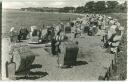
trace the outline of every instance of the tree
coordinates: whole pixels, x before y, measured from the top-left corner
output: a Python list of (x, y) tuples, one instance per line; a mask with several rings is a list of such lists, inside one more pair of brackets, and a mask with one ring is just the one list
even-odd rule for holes
[(106, 3), (108, 7), (109, 8), (113, 9), (114, 8), (118, 5), (118, 2), (116, 1), (107, 1)]
[(64, 7), (60, 9), (59, 12), (63, 12), (68, 13), (68, 12), (72, 12), (76, 9), (73, 7)]
[(127, 2), (125, 1), (124, 3), (120, 4), (120, 11), (125, 12), (123, 13), (127, 13)]
[(91, 2), (87, 2), (84, 7), (84, 9), (87, 11), (85, 12), (93, 13), (95, 10), (95, 2), (93, 1), (89, 1)]
[(78, 13), (83, 13), (84, 11), (84, 7), (82, 6), (80, 6), (76, 8), (75, 12)]
[(106, 8), (106, 4), (105, 1), (99, 1), (97, 2), (96, 2), (94, 6), (95, 8), (95, 12), (100, 13), (101, 13), (105, 12)]

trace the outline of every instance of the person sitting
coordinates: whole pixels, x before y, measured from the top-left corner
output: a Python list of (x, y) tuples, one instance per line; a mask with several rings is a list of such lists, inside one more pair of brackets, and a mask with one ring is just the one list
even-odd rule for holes
[(97, 28), (97, 24), (96, 26), (95, 22), (90, 22), (90, 25), (88, 35), (93, 36), (96, 34), (98, 29)]
[(30, 33), (30, 37), (32, 37), (34, 35), (35, 36), (36, 35), (36, 31), (34, 31), (38, 29), (37, 28), (36, 26), (31, 26), (30, 29), (31, 29)]
[(65, 26), (65, 30), (64, 28), (65, 33), (71, 33), (71, 28), (70, 23), (67, 23)]
[(72, 27), (74, 26), (74, 22), (71, 21), (70, 24), (71, 28)]
[(117, 28), (115, 29), (116, 33), (112, 35), (109, 41), (109, 44), (111, 49), (111, 53), (117, 53), (117, 49), (119, 45), (121, 38), (121, 30), (120, 32), (119, 28)]
[(19, 30), (19, 36), (18, 34), (19, 40), (19, 41), (22, 40), (26, 40), (27, 36), (29, 32), (27, 29), (28, 28), (22, 28), (22, 26)]
[(116, 33), (115, 29), (118, 27), (114, 24), (114, 21), (112, 21), (108, 24), (110, 24), (110, 26), (106, 27), (105, 32), (103, 36), (103, 39), (104, 47), (107, 48), (109, 47), (109, 41), (113, 34), (114, 34)]
[(40, 38), (41, 40), (41, 30), (39, 29), (35, 26), (31, 26), (30, 39), (30, 43), (40, 43), (41, 42)]
[(80, 34), (81, 34), (81, 31), (78, 24), (75, 29), (74, 39), (75, 38), (77, 38), (77, 35)]
[(116, 33), (115, 29), (118, 27), (114, 24), (114, 21), (110, 27), (109, 26), (108, 32), (108, 36), (107, 34), (108, 38), (109, 39), (110, 39), (112, 35)]
[(49, 26), (48, 25), (47, 31), (47, 35), (46, 33), (47, 40), (48, 42), (51, 41), (52, 37), (53, 28)]

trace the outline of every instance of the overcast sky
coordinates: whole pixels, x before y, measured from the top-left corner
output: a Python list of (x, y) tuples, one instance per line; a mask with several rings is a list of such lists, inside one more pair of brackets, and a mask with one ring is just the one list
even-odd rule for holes
[[(60, 7), (71, 6), (76, 7), (85, 5), (86, 1), (87, 2), (92, 0), (4, 0), (2, 3), (2, 7), (5, 8), (17, 9), (21, 8), (32, 7)], [(126, 0), (115, 0), (118, 1), (121, 3), (125, 1)], [(96, 0), (94, 1), (98, 1), (100, 0)]]

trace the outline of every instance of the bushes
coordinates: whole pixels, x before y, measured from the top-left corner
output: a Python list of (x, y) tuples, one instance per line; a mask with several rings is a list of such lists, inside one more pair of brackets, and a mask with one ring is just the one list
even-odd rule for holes
[(119, 80), (125, 80), (127, 77), (127, 44), (126, 46), (127, 42), (126, 33), (124, 33), (124, 36), (123, 34), (122, 38), (120, 46), (119, 44), (120, 50), (122, 52), (118, 53), (117, 62), (116, 66), (117, 64), (117, 73), (119, 76)]

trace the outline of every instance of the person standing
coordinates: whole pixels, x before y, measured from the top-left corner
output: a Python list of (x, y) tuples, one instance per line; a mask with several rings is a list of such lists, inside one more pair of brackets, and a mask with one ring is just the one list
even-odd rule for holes
[(10, 41), (13, 42), (18, 42), (18, 34), (13, 26), (10, 30)]

